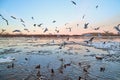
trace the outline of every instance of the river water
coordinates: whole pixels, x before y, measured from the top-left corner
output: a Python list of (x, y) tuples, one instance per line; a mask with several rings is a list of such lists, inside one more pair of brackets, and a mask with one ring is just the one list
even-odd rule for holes
[[(65, 37), (63, 38), (49, 38), (29, 37), (0, 37), (0, 80), (80, 80), (80, 78), (88, 80), (120, 80), (120, 37), (100, 38), (95, 38), (91, 44), (87, 44), (83, 41), (86, 40), (90, 39), (89, 38), (73, 37), (68, 40), (67, 41)], [(102, 59), (98, 59), (95, 57), (99, 56), (103, 58)], [(36, 68), (39, 64), (41, 68)], [(60, 46), (64, 43), (65, 43), (62, 47)], [(104, 42), (107, 42), (103, 44), (100, 44)]]

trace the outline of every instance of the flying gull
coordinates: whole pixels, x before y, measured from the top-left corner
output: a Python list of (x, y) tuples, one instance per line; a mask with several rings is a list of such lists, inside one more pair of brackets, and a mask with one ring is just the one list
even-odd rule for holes
[(12, 31), (13, 33), (16, 32), (22, 32), (19, 30), (16, 30)]
[(40, 27), (44, 24), (42, 23), (41, 23), (37, 26)]
[(20, 21), (24, 23), (24, 20), (20, 18)]
[(119, 34), (120, 32), (120, 27), (119, 29), (120, 24), (118, 24), (118, 25), (114, 27), (118, 32)]
[(10, 16), (11, 18), (16, 19), (16, 17), (12, 16)]
[(1, 18), (7, 23), (8, 26), (9, 24), (7, 18), (6, 20), (0, 13)]
[(98, 7), (98, 5), (96, 5), (96, 10)]
[(95, 37), (93, 37), (88, 40), (83, 41), (87, 43), (87, 44), (92, 42), (94, 38)]
[(69, 29), (69, 32), (71, 32), (71, 28), (73, 27), (70, 27), (65, 29)]
[(45, 33), (47, 30), (48, 32), (48, 28), (45, 28), (43, 32)]
[(88, 24), (90, 23), (85, 23), (84, 25), (84, 29), (87, 29), (88, 28)]
[(76, 2), (72, 1), (71, 1), (75, 6), (76, 4)]
[(57, 21), (53, 20), (52, 23), (55, 23)]
[(93, 29), (95, 30), (99, 30), (101, 28), (99, 27), (95, 28)]

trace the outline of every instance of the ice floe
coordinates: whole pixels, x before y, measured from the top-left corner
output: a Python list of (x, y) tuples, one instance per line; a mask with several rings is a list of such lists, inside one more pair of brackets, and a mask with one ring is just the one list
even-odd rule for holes
[(15, 58), (11, 57), (1, 57), (0, 59), (0, 63), (7, 63), (8, 61), (8, 63), (13, 61)]
[(94, 42), (90, 44), (87, 45), (90, 46), (97, 48), (110, 50), (114, 50), (117, 51), (115, 50), (120, 51), (120, 42), (113, 42), (109, 41), (107, 42)]

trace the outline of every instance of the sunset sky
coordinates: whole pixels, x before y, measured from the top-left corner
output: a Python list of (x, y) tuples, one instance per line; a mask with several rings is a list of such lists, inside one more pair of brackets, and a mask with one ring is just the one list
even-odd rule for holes
[[(12, 31), (17, 29), (21, 31), (21, 33), (26, 34), (51, 34), (49, 33), (56, 34), (80, 34), (90, 32), (102, 32), (107, 31), (117, 33), (117, 32), (113, 27), (119, 24), (120, 24), (120, 0), (74, 0), (72, 1), (76, 2), (76, 5), (74, 5), (71, 1), (71, 0), (0, 0), (0, 13), (4, 18), (8, 20), (9, 24), (8, 26), (5, 21), (0, 17), (0, 31), (1, 33), (2, 29), (6, 29), (6, 32), (10, 33), (14, 33)], [(24, 27), (20, 21), (20, 19), (21, 17), (24, 21), (26, 26)], [(88, 28), (86, 29), (84, 29), (84, 25), (85, 23), (89, 23)], [(36, 26), (37, 27), (32, 26), (35, 24), (42, 24), (40, 23), (44, 24), (40, 27)], [(48, 31), (44, 33), (43, 32), (45, 28), (48, 28)], [(59, 31), (59, 33), (55, 32), (56, 26)], [(70, 27), (72, 27), (71, 32), (67, 29), (65, 29)], [(96, 31), (96, 30), (93, 29), (97, 27), (100, 27), (100, 29)], [(17, 18), (15, 19), (11, 18), (10, 16), (13, 16)], [(29, 33), (23, 29), (27, 29), (30, 31)], [(56, 21), (55, 23), (51, 22), (55, 20)], [(85, 15), (84, 19), (81, 18)], [(30, 17), (34, 17), (34, 21), (32, 18)], [(95, 7), (98, 5), (98, 8)], [(76, 25), (79, 24), (79, 26)], [(65, 25), (66, 23), (66, 27)]]

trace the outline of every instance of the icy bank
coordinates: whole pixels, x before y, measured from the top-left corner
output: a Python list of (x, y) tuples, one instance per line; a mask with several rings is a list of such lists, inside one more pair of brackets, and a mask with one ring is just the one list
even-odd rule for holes
[(87, 45), (90, 46), (100, 49), (112, 50), (119, 51), (120, 51), (120, 42), (113, 42), (110, 41), (106, 42), (94, 42), (90, 44)]
[(13, 61), (15, 59), (12, 57), (1, 57), (0, 59), (0, 63), (8, 63)]

